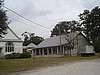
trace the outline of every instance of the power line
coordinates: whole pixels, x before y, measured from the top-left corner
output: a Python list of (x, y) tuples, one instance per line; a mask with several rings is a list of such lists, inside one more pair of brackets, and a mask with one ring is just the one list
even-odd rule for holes
[(11, 17), (9, 17), (16, 21), (21, 23), (29, 27), (36, 28), (37, 29), (45, 32), (47, 30), (43, 30), (39, 28), (37, 28), (33, 26), (20, 21), (15, 19)]
[(22, 18), (26, 20), (39, 26), (45, 28), (50, 29), (52, 28), (46, 27), (35, 22), (23, 16), (16, 12), (5, 6), (2, 6), (5, 8), (14, 13)]

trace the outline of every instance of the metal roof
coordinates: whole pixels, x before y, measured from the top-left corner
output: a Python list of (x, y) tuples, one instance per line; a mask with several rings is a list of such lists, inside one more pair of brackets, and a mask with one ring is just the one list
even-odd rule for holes
[[(56, 37), (51, 37), (46, 39), (39, 44), (36, 48), (50, 47), (53, 46), (59, 46), (60, 44), (60, 36), (54, 36)], [(69, 43), (69, 41), (75, 38), (80, 32), (74, 32), (76, 33), (72, 33), (67, 35), (61, 35), (61, 45), (63, 45)]]

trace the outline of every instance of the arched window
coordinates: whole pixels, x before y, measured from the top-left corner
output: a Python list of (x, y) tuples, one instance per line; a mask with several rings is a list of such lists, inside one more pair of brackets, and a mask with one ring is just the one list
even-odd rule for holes
[(14, 50), (14, 44), (11, 42), (7, 42), (5, 46), (6, 53), (7, 52), (13, 52)]

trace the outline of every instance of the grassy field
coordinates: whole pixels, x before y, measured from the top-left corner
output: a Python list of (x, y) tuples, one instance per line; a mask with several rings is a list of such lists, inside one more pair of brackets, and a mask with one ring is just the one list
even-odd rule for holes
[(24, 59), (18, 59), (4, 60), (0, 60), (0, 75), (9, 75), (11, 73), (22, 71), (34, 69), (43, 67), (56, 65), (60, 63), (67, 62), (65, 63), (69, 62), (68, 63), (76, 61), (85, 60), (94, 59), (98, 57), (71, 57), (59, 58), (61, 57), (57, 58), (54, 58), (50, 57), (46, 58), (45, 56), (45, 58), (41, 57), (38, 58), (36, 58), (32, 59), (34, 58)]

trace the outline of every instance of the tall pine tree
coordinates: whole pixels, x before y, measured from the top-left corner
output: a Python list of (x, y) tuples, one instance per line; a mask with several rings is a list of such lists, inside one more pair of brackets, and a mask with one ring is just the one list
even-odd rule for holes
[(9, 22), (8, 21), (8, 17), (7, 19), (6, 13), (7, 11), (2, 8), (4, 4), (4, 0), (0, 0), (0, 37), (1, 39), (3, 34), (4, 36), (6, 34), (6, 30)]

